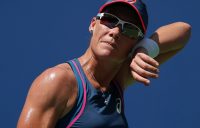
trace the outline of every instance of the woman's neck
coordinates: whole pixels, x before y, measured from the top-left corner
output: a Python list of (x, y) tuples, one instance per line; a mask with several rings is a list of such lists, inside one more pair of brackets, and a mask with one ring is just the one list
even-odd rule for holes
[(99, 60), (96, 58), (91, 54), (87, 52), (84, 55), (79, 58), (79, 60), (84, 71), (89, 80), (93, 85), (95, 88), (100, 89), (103, 91), (106, 91), (108, 89), (111, 82), (113, 80), (120, 68), (121, 64), (118, 64), (111, 61), (105, 60)]

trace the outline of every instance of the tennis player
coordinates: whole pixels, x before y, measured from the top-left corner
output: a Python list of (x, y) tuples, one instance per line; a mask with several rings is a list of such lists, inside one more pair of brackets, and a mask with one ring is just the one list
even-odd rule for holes
[[(124, 111), (124, 106), (123, 93), (125, 89), (135, 81), (140, 82), (146, 85), (150, 85), (150, 78), (159, 78), (159, 65), (173, 56), (185, 46), (190, 36), (191, 28), (189, 24), (182, 22), (178, 22), (163, 26), (157, 29), (150, 38), (146, 38), (145, 34), (147, 30), (148, 20), (148, 16), (145, 4), (140, 0), (110, 0), (101, 6), (98, 13), (91, 21), (89, 28), (91, 35), (90, 45), (86, 51), (82, 56), (76, 58), (55, 66), (46, 70), (35, 79), (31, 86), (17, 125), (18, 128), (102, 128), (127, 128), (128, 126)], [(84, 42), (76, 42), (80, 44)]]

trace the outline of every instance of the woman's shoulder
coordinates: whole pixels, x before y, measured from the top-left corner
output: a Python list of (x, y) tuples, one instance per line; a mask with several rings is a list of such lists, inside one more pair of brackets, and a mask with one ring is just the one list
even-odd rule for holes
[(76, 84), (76, 79), (74, 74), (69, 64), (67, 63), (61, 63), (63, 64), (59, 64), (53, 67), (47, 69), (41, 74), (43, 78), (43, 80), (47, 80), (47, 82), (53, 86), (55, 86), (55, 90), (59, 90), (57, 91), (60, 92), (65, 91), (62, 93), (66, 93), (70, 95), (71, 96), (72, 94), (71, 93), (75, 91), (76, 86), (77, 82)]
[[(75, 77), (71, 68), (68, 63), (63, 63), (47, 69), (40, 74), (34, 81), (30, 89), (33, 95), (34, 95), (37, 93), (39, 100), (43, 100), (46, 105), (49, 104), (55, 105), (59, 108), (58, 109), (63, 109), (62, 111), (65, 113), (67, 113), (73, 106), (74, 105), (77, 94), (77, 86)], [(61, 108), (59, 107), (65, 106), (65, 108)], [(45, 98), (42, 98), (42, 96), (45, 96)], [(63, 114), (61, 112), (61, 118)]]
[(61, 63), (63, 64), (59, 64), (53, 67), (47, 69), (42, 72), (36, 79), (38, 81), (40, 81), (50, 83), (54, 83), (54, 85), (58, 85), (57, 84), (61, 86), (64, 85), (64, 86), (68, 83), (73, 82), (74, 78), (75, 78), (73, 74), (73, 72), (71, 68), (68, 63)]
[(57, 65), (53, 67), (47, 69), (42, 72), (33, 82), (31, 88), (34, 88), (39, 91), (41, 88), (45, 93), (47, 90), (48, 94), (55, 96), (55, 95), (57, 96), (62, 95), (66, 97), (66, 95), (68, 95), (67, 97), (70, 97), (71, 93), (75, 91), (74, 89), (76, 88), (76, 82), (75, 77), (73, 74), (73, 72), (69, 65), (70, 64), (64, 63)]

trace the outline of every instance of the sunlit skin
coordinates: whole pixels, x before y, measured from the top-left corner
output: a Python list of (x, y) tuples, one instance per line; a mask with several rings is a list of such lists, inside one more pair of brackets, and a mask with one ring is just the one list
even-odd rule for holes
[[(91, 40), (90, 46), (88, 50), (92, 49), (93, 56), (99, 57), (97, 59), (101, 57), (101, 59), (106, 59), (106, 56), (109, 57), (107, 61), (115, 61), (116, 63), (120, 63), (127, 59), (128, 55), (137, 42), (137, 39), (131, 39), (121, 34), (121, 27), (120, 25), (116, 27), (111, 29), (107, 26), (103, 24), (100, 23), (100, 20), (96, 20), (94, 17), (89, 28), (89, 30), (93, 32), (93, 34)], [(121, 9), (118, 9), (118, 7), (112, 7), (114, 8), (109, 8), (109, 10), (105, 10), (105, 12), (108, 12), (115, 15), (121, 19), (131, 23), (134, 23), (134, 17), (132, 13), (129, 12), (133, 11), (129, 9), (131, 8), (121, 7)]]
[(90, 46), (88, 50), (93, 50), (90, 52), (94, 55), (91, 55), (97, 58), (95, 59), (100, 59), (104, 60), (109, 59), (106, 61), (113, 61), (117, 63), (121, 63), (125, 60), (132, 49), (132, 47), (136, 44), (136, 40), (130, 39), (127, 37), (121, 34), (120, 33), (120, 26), (111, 29), (104, 25), (100, 24), (100, 21), (98, 20), (93, 19), (90, 29), (92, 29), (93, 33)]
[[(89, 71), (95, 79), (91, 79), (91, 75), (88, 75), (88, 77), (95, 87), (105, 91), (109, 86), (110, 83), (114, 78), (124, 62), (128, 59), (128, 56), (132, 49), (136, 44), (139, 41), (136, 39), (132, 39), (121, 34), (121, 26), (117, 26), (113, 28), (109, 28), (109, 27), (105, 25), (100, 23), (100, 20), (96, 20), (94, 17), (90, 25), (89, 30), (92, 31), (92, 36), (91, 40), (90, 45), (85, 54), (81, 57), (79, 59), (83, 66), (83, 68), (85, 72)], [(115, 15), (121, 19), (126, 21), (129, 22), (134, 23), (134, 17), (130, 12), (129, 8), (123, 7), (122, 6), (121, 10), (117, 7), (115, 7), (104, 11)], [(116, 12), (120, 11), (120, 13)]]
[[(109, 85), (112, 80), (116, 80), (124, 89), (135, 81), (148, 85), (150, 82), (149, 78), (158, 78), (158, 65), (164, 62), (173, 56), (185, 46), (190, 36), (191, 30), (190, 25), (182, 22), (178, 22), (158, 28), (155, 33), (152, 34), (151, 38), (157, 42), (160, 48), (160, 55), (154, 59), (145, 54), (145, 49), (138, 49), (132, 58), (128, 57), (128, 55), (137, 42), (137, 40), (128, 38), (121, 34), (120, 25), (111, 29), (100, 23), (100, 21), (93, 18), (89, 27), (89, 31), (92, 31), (90, 44), (84, 55), (78, 58), (87, 77), (94, 87), (103, 91), (109, 90)], [(18, 128), (55, 128), (57, 121), (68, 113), (73, 107), (76, 101), (77, 93), (77, 82), (72, 70), (66, 62), (46, 70), (37, 77), (32, 84), (17, 125)], [(126, 21), (134, 23), (135, 22), (131, 15), (130, 11), (123, 7), (118, 7), (110, 10), (111, 13)]]
[(30, 120), (32, 113), (34, 110), (35, 109), (30, 108), (27, 113), (26, 117), (25, 118), (25, 122), (28, 122)]
[[(139, 49), (138, 52), (133, 59), (129, 59), (122, 67), (119, 72), (117, 78), (121, 78), (120, 83), (122, 83), (123, 84), (125, 88), (129, 85), (135, 81), (141, 82), (142, 83), (146, 85), (150, 85), (150, 81), (149, 78), (155, 78), (159, 77), (156, 74), (159, 73), (159, 69), (155, 68), (156, 67), (161, 64), (165, 62), (169, 59), (175, 55), (184, 48), (188, 41), (190, 37), (191, 33), (191, 27), (189, 24), (182, 22), (178, 22), (163, 26), (156, 30), (150, 37), (151, 39), (155, 40), (158, 44), (160, 48), (160, 52), (158, 56), (152, 60), (152, 58), (148, 56), (146, 56), (143, 52), (143, 50)], [(155, 74), (151, 74), (153, 73), (152, 72), (158, 72)], [(148, 71), (153, 71), (151, 72)], [(127, 77), (122, 77), (125, 76)]]

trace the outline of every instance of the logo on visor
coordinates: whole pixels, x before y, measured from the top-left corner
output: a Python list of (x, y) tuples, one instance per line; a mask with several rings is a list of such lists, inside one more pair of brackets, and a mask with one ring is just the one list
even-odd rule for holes
[[(132, 4), (133, 4), (138, 0), (121, 0), (127, 2), (128, 2)], [(117, 1), (119, 0), (115, 0), (113, 1)]]
[(132, 4), (136, 2), (138, 0), (124, 0)]
[(134, 4), (137, 0), (109, 0), (108, 2), (120, 1), (124, 1), (130, 3), (130, 4)]

